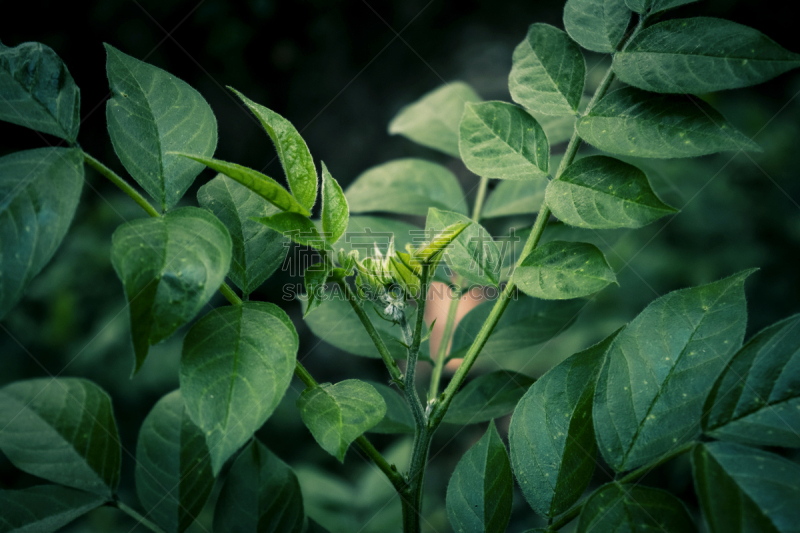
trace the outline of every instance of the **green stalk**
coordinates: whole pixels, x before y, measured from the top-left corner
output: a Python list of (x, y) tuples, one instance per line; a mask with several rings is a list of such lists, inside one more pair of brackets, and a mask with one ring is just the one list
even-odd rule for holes
[(117, 174), (92, 156), (84, 152), (84, 159), (86, 163), (108, 179), (135, 201), (138, 204), (152, 217), (156, 217), (160, 216), (157, 210), (139, 193)]
[(157, 533), (165, 533), (165, 531), (155, 524), (124, 503), (118, 500), (113, 501), (108, 503), (109, 506), (113, 506), (127, 514), (135, 520), (141, 525)]
[(438, 351), (437, 356), (431, 376), (429, 393), (428, 397), (429, 401), (434, 400), (437, 396), (442, 373), (447, 354), (447, 350), (450, 342), (454, 327), (457, 311), (461, 298), (461, 292), (460, 288), (455, 288), (450, 302), (445, 327), (443, 331)]

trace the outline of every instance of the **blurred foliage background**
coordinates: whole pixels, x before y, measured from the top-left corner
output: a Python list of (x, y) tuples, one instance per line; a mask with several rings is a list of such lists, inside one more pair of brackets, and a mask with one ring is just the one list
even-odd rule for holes
[[(396, 0), (392, 1), (276, 0), (111, 0), (76, 3), (44, 1), (15, 3), (15, 13), (0, 18), (0, 39), (10, 47), (26, 41), (42, 41), (63, 57), (82, 92), (81, 146), (125, 176), (105, 132), (105, 101), (108, 96), (103, 41), (171, 72), (197, 88), (210, 103), (220, 124), (217, 157), (261, 169), (281, 180), (282, 173), (267, 136), (224, 86), (229, 85), (287, 117), (302, 131), (316, 160), (322, 159), (344, 186), (367, 168), (397, 157), (414, 156), (442, 162), (457, 174), (471, 202), (478, 179), (459, 162), (386, 133), (387, 124), (399, 108), (446, 81), (465, 80), (487, 99), (510, 100), (507, 87), (512, 51), (533, 21), (561, 25), (562, 1)], [(639, 161), (663, 198), (683, 212), (641, 230), (585, 232), (575, 237), (600, 244), (618, 273), (620, 288), (608, 288), (590, 302), (576, 324), (556, 340), (499, 365), (536, 376), (566, 356), (593, 343), (634, 317), (648, 302), (671, 290), (707, 282), (746, 268), (761, 268), (747, 283), (750, 313), (749, 334), (800, 309), (797, 249), (800, 245), (800, 164), (795, 147), (800, 134), (800, 74), (790, 73), (757, 88), (710, 95), (708, 100), (763, 147), (763, 154), (724, 154), (689, 160)], [(82, 376), (96, 381), (112, 394), (123, 446), (122, 500), (136, 502), (133, 484), (134, 453), (139, 425), (157, 399), (178, 386), (177, 371), (183, 333), (154, 348), (138, 377), (129, 380), (133, 358), (123, 291), (109, 263), (110, 235), (121, 222), (144, 216), (135, 204), (87, 168), (87, 181), (73, 227), (55, 258), (31, 286), (25, 299), (0, 325), (0, 383), (47, 375)], [(351, 450), (343, 466), (316, 445), (292, 405), (302, 386), (295, 382), (281, 407), (257, 436), (299, 472), (309, 514), (334, 532), (399, 532), (399, 504), (390, 486), (358, 451)], [(349, 377), (385, 380), (380, 361), (347, 355), (320, 341), (303, 325), (299, 302), (281, 302), (283, 284), (300, 281), (278, 272), (252, 297), (282, 304), (293, 318), (301, 337), (300, 358), (320, 381), (336, 381)], [(790, 50), (800, 51), (795, 18), (784, 15), (781, 3), (750, 0), (705, 0), (669, 16), (720, 16), (757, 28)], [(460, 429), (444, 426), (435, 439), (427, 482), (427, 530), (449, 532), (443, 501), (447, 481), (459, 457), (485, 430), (484, 424)], [(694, 502), (685, 457), (646, 476), (645, 483), (666, 488)], [(69, 527), (73, 531), (145, 531), (119, 512), (101, 508)], [(3, 122), (0, 155), (44, 144), (38, 134)], [(20, 488), (40, 481), (15, 470), (0, 453), (0, 488)], [(400, 465), (405, 465), (409, 442), (375, 434), (372, 440)], [(517, 492), (511, 533), (541, 525)], [(496, 234), (532, 224), (533, 216), (493, 219), (485, 224)], [(587, 54), (590, 84), (596, 84), (610, 58)], [(213, 176), (206, 170), (182, 201), (194, 205), (196, 189)], [(192, 531), (210, 531), (210, 516), (202, 516)], [(596, 483), (608, 480), (607, 469), (598, 468)], [(496, 369), (496, 363), (482, 362), (481, 371)]]

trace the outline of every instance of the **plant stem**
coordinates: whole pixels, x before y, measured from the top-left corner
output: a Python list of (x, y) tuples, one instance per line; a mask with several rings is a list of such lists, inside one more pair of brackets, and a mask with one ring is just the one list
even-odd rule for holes
[(437, 356), (431, 376), (430, 388), (428, 397), (429, 401), (433, 401), (437, 396), (442, 373), (447, 354), (447, 351), (453, 331), (458, 307), (461, 300), (461, 290), (457, 288), (452, 291), (453, 293), (448, 310), (447, 318), (438, 349)]
[(481, 177), (478, 188), (477, 194), (474, 202), (473, 209), (472, 220), (477, 223), (479, 221), (488, 186), (489, 178), (485, 177)]
[(84, 152), (84, 160), (86, 163), (108, 179), (135, 201), (138, 204), (152, 217), (156, 217), (160, 216), (157, 210), (140, 194), (123, 179), (114, 172), (92, 156)]
[(155, 524), (124, 503), (118, 500), (114, 500), (108, 504), (117, 508), (130, 516), (140, 524), (157, 533), (165, 533), (165, 531)]

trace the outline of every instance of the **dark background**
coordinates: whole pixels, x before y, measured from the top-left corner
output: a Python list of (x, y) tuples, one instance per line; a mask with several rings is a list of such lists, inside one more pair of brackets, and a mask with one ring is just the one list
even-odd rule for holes
[[(73, 3), (46, 1), (16, 3), (0, 20), (0, 38), (8, 47), (30, 40), (48, 44), (64, 59), (82, 92), (81, 146), (126, 177), (105, 132), (105, 100), (108, 96), (103, 41), (175, 74), (199, 90), (214, 109), (219, 125), (218, 158), (262, 169), (280, 181), (282, 174), (267, 136), (224, 86), (230, 85), (291, 120), (303, 134), (316, 160), (323, 160), (344, 186), (363, 170), (396, 157), (420, 156), (444, 163), (458, 175), (471, 201), (477, 178), (456, 161), (386, 133), (386, 126), (399, 108), (446, 81), (467, 80), (484, 98), (508, 100), (507, 79), (513, 50), (533, 21), (561, 26), (562, 1), (286, 1), (254, 0), (249, 2), (144, 0)], [(797, 252), (800, 241), (800, 190), (797, 155), (800, 77), (794, 72), (755, 88), (714, 94), (707, 99), (764, 148), (763, 154), (726, 153), (693, 160), (641, 161), (660, 194), (683, 213), (639, 231), (603, 232), (602, 242), (612, 265), (619, 271), (620, 289), (607, 289), (589, 307), (576, 326), (531, 360), (504, 362), (503, 367), (538, 375), (553, 363), (596, 340), (636, 315), (646, 304), (667, 291), (714, 280), (748, 267), (762, 268), (747, 283), (750, 313), (749, 334), (800, 309)], [(25, 299), (4, 321), (0, 330), (0, 385), (19, 379), (57, 374), (92, 378), (112, 394), (124, 448), (121, 498), (134, 504), (133, 471), (136, 436), (141, 420), (159, 397), (176, 387), (182, 332), (153, 350), (142, 372), (131, 381), (132, 356), (122, 289), (109, 263), (110, 235), (121, 222), (143, 216), (137, 206), (94, 172), (87, 171), (87, 183), (73, 227), (55, 258), (31, 286)], [(258, 436), (299, 472), (309, 512), (333, 531), (399, 531), (398, 505), (377, 472), (352, 450), (343, 466), (319, 449), (302, 424), (292, 403), (302, 387), (296, 381), (286, 400)], [(758, 28), (789, 50), (800, 51), (796, 21), (779, 1), (704, 1), (669, 14), (719, 16)], [(297, 303), (284, 303), (301, 335), (300, 356), (320, 382), (355, 377), (383, 380), (380, 363), (344, 354), (317, 339), (304, 327)], [(461, 431), (443, 428), (434, 444), (435, 461), (428, 478), (430, 531), (449, 531), (443, 508), (444, 487), (459, 457), (485, 430), (484, 424)], [(694, 506), (687, 465), (680, 460), (649, 475), (644, 482), (683, 494)], [(44, 145), (42, 136), (5, 122), (0, 125), (0, 154)], [(73, 530), (130, 531), (135, 524), (120, 513), (105, 509), (93, 512)], [(0, 453), (0, 488), (19, 488), (38, 481), (15, 470)], [(540, 524), (517, 492), (512, 533)], [(253, 297), (280, 302), (282, 284), (299, 281), (278, 273)], [(407, 443), (376, 435), (374, 441), (403, 463)], [(509, 226), (529, 226), (532, 216), (486, 222), (498, 235)], [(595, 83), (609, 58), (587, 53), (590, 83)], [(194, 205), (196, 189), (213, 175), (204, 171), (182, 202)], [(208, 528), (208, 514), (194, 530)], [(606, 479), (600, 468), (596, 482)]]

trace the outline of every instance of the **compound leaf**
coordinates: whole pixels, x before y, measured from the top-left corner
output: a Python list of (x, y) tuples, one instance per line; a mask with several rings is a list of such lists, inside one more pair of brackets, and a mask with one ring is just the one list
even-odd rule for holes
[(653, 14), (687, 4), (696, 2), (699, 0), (625, 0), (625, 2), (630, 9), (638, 13), (643, 14), (649, 13)]
[(531, 214), (539, 211), (544, 200), (546, 188), (549, 182), (543, 179), (528, 181), (501, 181), (491, 193), (485, 203), (481, 213), (481, 219), (505, 216)]
[(631, 19), (631, 11), (626, 5), (625, 0), (568, 0), (565, 6), (563, 20), (566, 31), (577, 43), (589, 50), (602, 53), (614, 53), (625, 34)]
[(81, 491), (61, 486), (51, 485), (39, 485), (20, 490), (6, 490), (0, 491), (0, 508), (2, 512), (0, 519), (0, 529), (3, 533), (18, 532), (25, 532), (48, 533), (57, 531), (75, 519), (104, 504), (106, 500), (102, 497)]
[(322, 219), (323, 234), (327, 242), (331, 245), (335, 244), (344, 233), (348, 225), (349, 211), (347, 200), (339, 184), (331, 175), (323, 161), (322, 166), (323, 186)]
[(682, 501), (668, 492), (658, 489), (635, 485), (624, 485), (617, 483), (608, 483), (595, 491), (586, 502), (582, 511), (577, 529), (578, 533), (588, 533), (592, 531), (625, 531), (633, 533), (643, 533), (654, 531), (665, 533), (695, 533), (697, 529), (688, 511)]
[(447, 423), (463, 425), (485, 422), (511, 413), (519, 401), (535, 380), (521, 373), (500, 370), (480, 376), (472, 380), (455, 395), (443, 421)]

